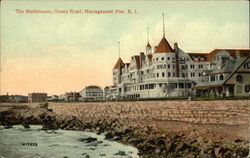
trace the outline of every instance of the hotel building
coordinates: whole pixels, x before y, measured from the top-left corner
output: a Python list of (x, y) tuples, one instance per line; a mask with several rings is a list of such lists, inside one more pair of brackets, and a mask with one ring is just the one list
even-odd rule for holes
[[(165, 33), (163, 33), (163, 37), (157, 46), (152, 48), (149, 42), (147, 44), (145, 48), (145, 52), (142, 52), (138, 55), (132, 56), (129, 63), (125, 63), (120, 57), (113, 68), (113, 85), (110, 89), (113, 95), (112, 99), (130, 99), (153, 98), (187, 97), (192, 96), (213, 94), (213, 96), (236, 96), (240, 94), (239, 96), (250, 96), (249, 92), (250, 80), (250, 68), (249, 49), (216, 49), (209, 53), (186, 53), (180, 48), (176, 42), (173, 49), (165, 37)], [(237, 82), (236, 79), (229, 79), (235, 76), (240, 76), (243, 78), (241, 82)], [(241, 84), (241, 90), (236, 90), (240, 87), (236, 84)], [(108, 97), (110, 98), (110, 93)]]

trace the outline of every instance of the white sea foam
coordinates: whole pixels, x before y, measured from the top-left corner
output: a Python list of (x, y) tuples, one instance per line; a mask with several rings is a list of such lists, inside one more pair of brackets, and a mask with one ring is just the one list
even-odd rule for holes
[[(12, 158), (13, 157), (38, 158), (42, 157), (51, 158), (53, 157), (58, 158), (68, 157), (69, 158), (82, 157), (99, 158), (113, 158), (113, 157), (117, 158), (121, 157), (123, 158), (130, 157), (135, 158), (140, 157), (137, 155), (138, 151), (136, 148), (118, 143), (105, 140), (103, 135), (96, 135), (95, 133), (78, 131), (62, 130), (50, 131), (40, 130), (42, 126), (33, 126), (29, 129), (25, 129), (21, 126), (14, 126), (13, 128), (5, 129), (0, 129), (0, 152), (2, 157)], [(89, 143), (83, 142), (84, 138), (97, 138), (97, 141), (93, 141)], [(119, 151), (124, 151), (119, 153), (123, 153), (125, 152), (125, 156), (119, 155), (114, 155), (119, 152)]]

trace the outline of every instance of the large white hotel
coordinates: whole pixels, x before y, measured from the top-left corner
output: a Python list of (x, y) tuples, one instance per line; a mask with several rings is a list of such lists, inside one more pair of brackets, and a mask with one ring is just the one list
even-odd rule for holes
[[(250, 96), (250, 70), (249, 49), (216, 49), (208, 53), (185, 53), (175, 42), (173, 49), (167, 40), (163, 32), (163, 37), (157, 46), (156, 45), (153, 49), (148, 41), (144, 51), (137, 55), (132, 56), (130, 62), (126, 64), (120, 57), (113, 68), (113, 86), (106, 88), (106, 97), (125, 99), (158, 98), (181, 97), (186, 97), (196, 95), (209, 95), (221, 97), (240, 96)], [(242, 81), (237, 81), (237, 77), (242, 79)]]

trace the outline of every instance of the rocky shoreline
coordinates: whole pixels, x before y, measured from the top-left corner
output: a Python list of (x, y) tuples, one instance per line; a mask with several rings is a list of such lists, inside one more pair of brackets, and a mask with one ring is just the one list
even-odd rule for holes
[(238, 158), (247, 157), (249, 153), (249, 141), (241, 139), (242, 138), (231, 140), (222, 140), (211, 139), (195, 133), (194, 137), (190, 137), (190, 133), (194, 131), (194, 129), (188, 129), (175, 132), (171, 131), (167, 131), (162, 128), (155, 128), (156, 126), (160, 127), (165, 125), (178, 124), (178, 122), (171, 122), (143, 119), (137, 119), (123, 118), (121, 119), (109, 117), (83, 117), (79, 118), (72, 115), (64, 115), (53, 112), (53, 109), (48, 109), (48, 104), (34, 107), (25, 106), (11, 106), (1, 110), (0, 113), (0, 124), (6, 128), (10, 128), (11, 126), (20, 124), (27, 128), (31, 125), (42, 125), (44, 129), (48, 129), (52, 130), (55, 129), (76, 130), (96, 132), (98, 134), (104, 133), (106, 139), (116, 141), (136, 147), (139, 151), (139, 156), (144, 158), (159, 157), (182, 157), (193, 158), (197, 157), (199, 158), (222, 157), (236, 157)]

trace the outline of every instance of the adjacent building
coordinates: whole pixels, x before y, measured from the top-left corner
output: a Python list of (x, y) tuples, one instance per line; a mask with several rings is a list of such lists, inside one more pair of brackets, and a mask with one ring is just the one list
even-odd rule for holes
[(100, 88), (100, 87), (92, 85), (93, 86), (89, 86), (85, 87), (80, 93), (82, 102), (83, 101), (102, 101), (104, 99), (103, 96), (103, 89)]
[(6, 95), (0, 95), (0, 102), (9, 102), (9, 95), (8, 94)]
[(71, 102), (72, 101), (78, 101), (80, 97), (80, 93), (78, 92), (66, 92), (64, 96), (65, 98), (64, 97), (65, 101)]
[(233, 96), (242, 97), (249, 96), (250, 98), (250, 58), (248, 57), (239, 57), (235, 59), (230, 59), (222, 65), (220, 69), (210, 70), (205, 70), (202, 75), (201, 80), (194, 88), (197, 92), (197, 96), (221, 97), (235, 97)]
[(10, 95), (9, 97), (9, 101), (12, 102), (28, 102), (28, 96), (18, 95)]
[(28, 96), (28, 102), (32, 103), (33, 102), (46, 102), (47, 100), (47, 93), (29, 93)]

